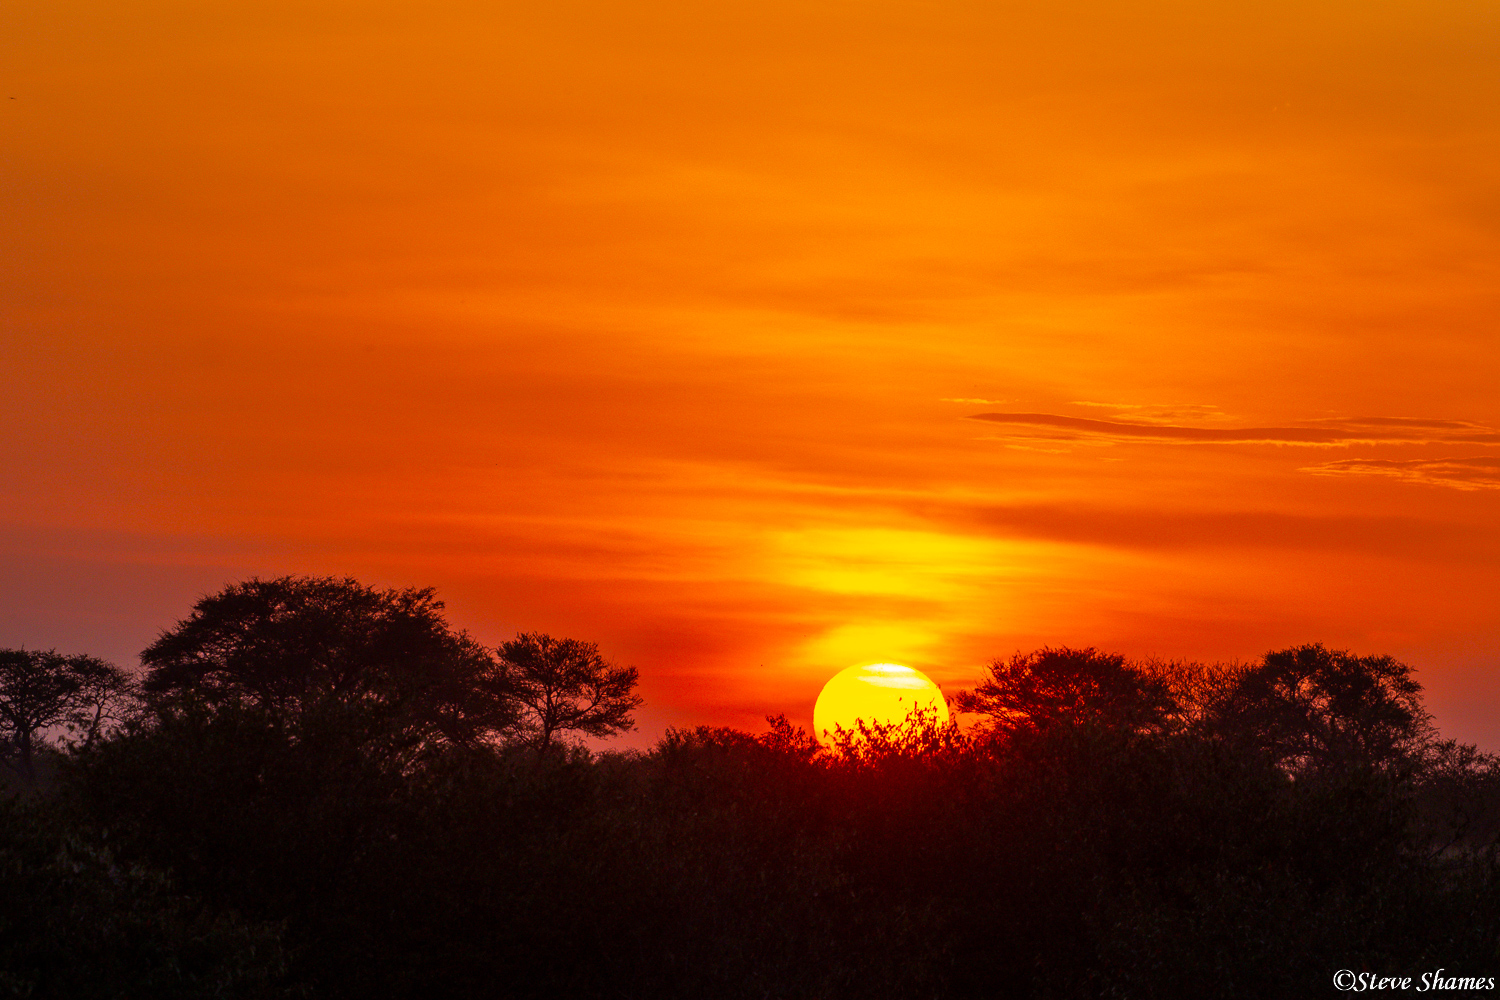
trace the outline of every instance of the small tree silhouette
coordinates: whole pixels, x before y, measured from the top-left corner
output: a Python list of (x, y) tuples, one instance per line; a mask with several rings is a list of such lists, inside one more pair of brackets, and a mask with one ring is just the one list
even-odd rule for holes
[(132, 688), (129, 677), (120, 668), (88, 655), (64, 656), (53, 651), (0, 650), (0, 759), (10, 765), (26, 789), (35, 787), (34, 750), (42, 732), (52, 727), (65, 725), (76, 734), (81, 734), (84, 746), (92, 743), (105, 723), (116, 719)]
[(558, 732), (569, 731), (597, 737), (609, 736), (635, 728), (631, 713), (643, 700), (633, 693), (639, 677), (636, 667), (616, 667), (603, 658), (596, 643), (524, 632), (497, 650), (510, 695), (520, 707), (520, 717), (513, 730), (518, 737), (543, 752), (551, 747)]

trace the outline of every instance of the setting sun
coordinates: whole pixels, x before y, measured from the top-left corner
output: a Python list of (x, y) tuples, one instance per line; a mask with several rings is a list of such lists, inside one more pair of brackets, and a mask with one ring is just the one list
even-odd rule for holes
[(935, 710), (937, 723), (945, 723), (950, 719), (947, 704), (938, 686), (923, 673), (912, 668), (892, 663), (876, 663), (847, 667), (829, 680), (818, 697), (814, 710), (814, 730), (819, 739), (829, 743), (836, 727), (854, 731), (861, 720), (868, 724), (901, 723), (917, 709)]

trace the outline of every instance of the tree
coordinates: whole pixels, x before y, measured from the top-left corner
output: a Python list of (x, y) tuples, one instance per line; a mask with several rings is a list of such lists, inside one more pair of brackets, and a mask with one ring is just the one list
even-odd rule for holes
[(1166, 725), (1177, 708), (1166, 683), (1115, 654), (1102, 653), (1093, 648), (1046, 648), (1026, 654), (1016, 653), (1008, 660), (993, 660), (988, 669), (988, 677), (971, 691), (959, 691), (953, 700), (959, 711), (987, 715), (989, 724), (997, 733), (1042, 732), (1060, 724), (1092, 725), (1129, 732), (1157, 731)]
[(10, 765), (27, 789), (35, 787), (34, 751), (41, 732), (65, 725), (84, 736), (84, 743), (92, 743), (104, 723), (114, 718), (131, 688), (129, 677), (116, 666), (88, 655), (64, 656), (55, 651), (0, 650), (0, 734), (4, 734), (0, 758)]
[(573, 639), (561, 639), (540, 633), (523, 633), (499, 647), (500, 660), (512, 694), (522, 709), (514, 731), (522, 740), (543, 751), (551, 747), (556, 733), (568, 730), (599, 738), (634, 729), (631, 713), (643, 700), (633, 692), (639, 678), (636, 667), (616, 667), (603, 658), (597, 644)]
[(125, 722), (128, 715), (139, 707), (138, 686), (133, 678), (119, 667), (92, 657), (80, 656), (71, 658), (71, 673), (79, 684), (73, 698), (74, 708), (65, 723), (72, 736), (69, 742), (75, 749), (88, 750), (108, 730), (116, 729)]
[(466, 744), (493, 735), (511, 723), (513, 712), (492, 656), (474, 640), (448, 626), (432, 589), (377, 590), (349, 578), (284, 577), (271, 580), (250, 579), (197, 601), (191, 616), (166, 632), (140, 656), (148, 671), (143, 688), (161, 707), (179, 698), (217, 708), (250, 705), (279, 725), (297, 725), (342, 714), (419, 744), (437, 740)]
[(1253, 744), (1292, 771), (1361, 765), (1384, 766), (1414, 760), (1432, 739), (1433, 726), (1421, 703), (1421, 686), (1411, 675), (1413, 669), (1389, 656), (1358, 656), (1315, 643), (1267, 653), (1259, 664), (1244, 671), (1225, 697), (1211, 724), (1232, 739)]

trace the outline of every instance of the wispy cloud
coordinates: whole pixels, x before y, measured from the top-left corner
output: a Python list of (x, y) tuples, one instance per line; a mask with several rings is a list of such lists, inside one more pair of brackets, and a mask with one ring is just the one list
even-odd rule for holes
[(1301, 426), (1223, 428), (1143, 421), (1107, 420), (1041, 413), (989, 412), (970, 415), (974, 419), (1003, 425), (1010, 429), (1009, 437), (1036, 440), (1103, 440), (1117, 442), (1155, 442), (1189, 444), (1262, 444), (1309, 447), (1340, 447), (1364, 444), (1457, 444), (1500, 445), (1500, 433), (1484, 425), (1462, 421), (1374, 417), (1311, 421)]
[(1446, 458), (1426, 460), (1389, 460), (1364, 458), (1343, 460), (1305, 468), (1299, 471), (1325, 476), (1364, 475), (1384, 476), (1405, 481), (1465, 490), (1500, 489), (1500, 458)]

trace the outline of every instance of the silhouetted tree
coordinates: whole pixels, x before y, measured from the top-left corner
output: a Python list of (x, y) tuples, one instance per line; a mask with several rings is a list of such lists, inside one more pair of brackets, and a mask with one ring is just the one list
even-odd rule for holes
[(53, 651), (0, 650), (0, 735), (3, 739), (0, 756), (14, 770), (26, 788), (35, 787), (34, 751), (40, 734), (49, 728), (66, 725), (83, 734), (85, 742), (91, 743), (104, 723), (113, 717), (131, 685), (127, 674), (105, 661), (86, 655), (64, 656)]
[(464, 633), (449, 629), (432, 589), (377, 590), (347, 578), (282, 577), (234, 584), (197, 602), (191, 616), (164, 634), (140, 655), (149, 671), (142, 687), (160, 703), (183, 697), (215, 708), (236, 705), (258, 708), (279, 724), (302, 722), (311, 717), (355, 713), (364, 722), (400, 734), (410, 743), (441, 741), (471, 743), (496, 734), (514, 719), (490, 653)]
[(130, 675), (117, 666), (93, 657), (72, 657), (71, 671), (78, 684), (73, 700), (75, 707), (64, 722), (72, 737), (67, 742), (75, 749), (87, 750), (99, 739), (120, 726), (139, 706), (138, 685)]
[(1128, 732), (1158, 731), (1170, 722), (1176, 706), (1165, 681), (1129, 663), (1123, 656), (1100, 652), (1093, 648), (1077, 649), (1045, 648), (1026, 654), (1016, 653), (1008, 660), (995, 659), (989, 666), (987, 678), (971, 691), (959, 691), (953, 700), (958, 711), (988, 715), (987, 725), (999, 733), (1042, 732), (1060, 724), (1087, 725)]
[(1219, 731), (1241, 742), (1259, 747), (1281, 766), (1296, 770), (1362, 765), (1382, 766), (1414, 761), (1433, 734), (1430, 718), (1421, 705), (1421, 685), (1411, 677), (1411, 668), (1389, 656), (1356, 656), (1344, 650), (1331, 650), (1318, 643), (1267, 653), (1261, 663), (1242, 672), (1220, 706), (1213, 723)]
[(558, 732), (569, 731), (597, 737), (613, 735), (635, 727), (631, 713), (643, 700), (633, 693), (639, 677), (635, 667), (616, 667), (603, 658), (596, 644), (573, 639), (561, 639), (540, 633), (523, 633), (498, 648), (511, 694), (522, 707), (515, 731), (520, 738), (540, 750), (548, 750)]

